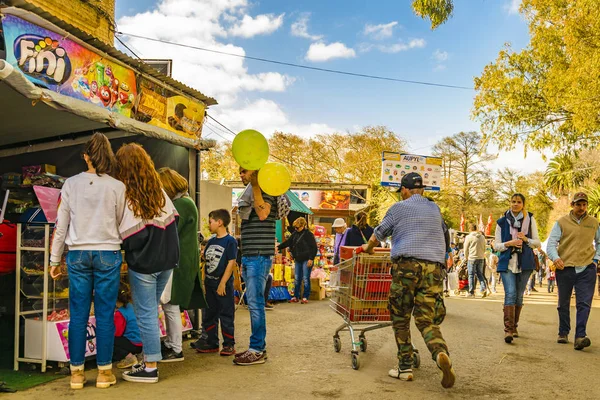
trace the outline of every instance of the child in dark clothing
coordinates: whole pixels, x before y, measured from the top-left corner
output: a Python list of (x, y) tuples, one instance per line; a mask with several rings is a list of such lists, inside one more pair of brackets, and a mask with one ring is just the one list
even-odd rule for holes
[(222, 356), (235, 355), (234, 322), (235, 307), (234, 303), (233, 270), (236, 264), (237, 248), (237, 241), (226, 231), (231, 219), (228, 210), (221, 209), (213, 211), (209, 215), (209, 224), (210, 232), (216, 235), (210, 239), (204, 249), (205, 267), (205, 277), (206, 299), (209, 307), (203, 311), (202, 328), (206, 336), (199, 339), (193, 346), (199, 353), (214, 353), (219, 351), (218, 325), (220, 321), (223, 344), (220, 354)]
[(142, 345), (141, 336), (131, 301), (131, 294), (128, 285), (122, 282), (120, 286), (119, 293), (117, 299), (117, 308), (114, 315), (115, 335), (113, 353), (113, 362), (119, 362), (117, 367), (121, 369), (128, 368), (138, 363), (136, 356), (142, 352)]

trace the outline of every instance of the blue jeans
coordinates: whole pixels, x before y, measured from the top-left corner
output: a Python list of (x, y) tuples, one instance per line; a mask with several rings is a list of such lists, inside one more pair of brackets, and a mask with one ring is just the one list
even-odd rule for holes
[(73, 250), (68, 252), (66, 259), (68, 268), (69, 280), (69, 302), (70, 306), (69, 343), (70, 362), (74, 366), (84, 365), (86, 344), (88, 337), (88, 322), (93, 294), (96, 323), (96, 345), (97, 351), (96, 360), (98, 366), (111, 365), (114, 342), (114, 313), (120, 282), (120, 269), (122, 261), (121, 251), (97, 251)]
[(528, 280), (531, 274), (531, 271), (524, 271), (521, 273), (515, 274), (509, 270), (500, 273), (505, 293), (504, 306), (515, 305), (519, 306), (523, 305), (523, 298), (527, 285)]
[(308, 299), (311, 290), (310, 281), (310, 276), (312, 268), (308, 266), (308, 261), (295, 261), (295, 281), (294, 296), (296, 299), (300, 299), (301, 291), (301, 285), (303, 282), (303, 293), (302, 297)]
[(556, 270), (556, 282), (558, 289), (558, 306), (557, 308), (559, 316), (559, 335), (568, 335), (571, 329), (570, 318), (570, 303), (573, 289), (575, 289), (576, 305), (576, 329), (575, 338), (581, 338), (587, 336), (586, 329), (594, 294), (594, 290), (596, 285), (597, 273), (596, 267), (592, 264), (577, 274), (574, 267), (566, 267), (562, 270)]
[(129, 269), (128, 273), (134, 309), (142, 340), (145, 361), (150, 362), (157, 362), (162, 360), (159, 325), (158, 320), (158, 306), (161, 295), (173, 271), (169, 270), (151, 274), (142, 274)]
[(265, 350), (266, 346), (266, 329), (265, 306), (265, 299), (264, 294), (267, 278), (270, 272), (272, 265), (272, 256), (242, 256), (242, 265), (243, 267), (242, 274), (246, 287), (247, 304), (250, 313), (251, 323), (251, 333), (249, 350), (257, 352), (261, 352)]
[(483, 273), (484, 269), (484, 259), (474, 259), (476, 260), (468, 261), (467, 267), (468, 265), (469, 285), (469, 293), (474, 294), (476, 282), (475, 281), (475, 275), (477, 275), (477, 279), (479, 280), (481, 287), (482, 292), (486, 290), (487, 288), (484, 275)]

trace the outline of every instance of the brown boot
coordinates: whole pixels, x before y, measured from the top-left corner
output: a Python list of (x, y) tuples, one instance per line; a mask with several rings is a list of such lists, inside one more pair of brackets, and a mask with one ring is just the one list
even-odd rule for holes
[(86, 382), (84, 370), (84, 366), (83, 365), (79, 366), (72, 366), (72, 364), (70, 368), (71, 372), (71, 376), (70, 385), (71, 389), (83, 389), (84, 385)]
[(519, 337), (519, 335), (517, 329), (520, 316), (523, 306), (522, 305), (520, 306), (515, 306), (515, 319), (513, 333), (513, 337)]
[(112, 371), (112, 364), (105, 366), (98, 366), (98, 376), (96, 382), (96, 388), (108, 388), (111, 386), (116, 384), (116, 378)]
[(514, 304), (509, 306), (504, 306), (504, 327), (505, 335), (504, 339), (506, 343), (512, 343), (513, 339), (513, 335), (515, 318), (515, 308)]

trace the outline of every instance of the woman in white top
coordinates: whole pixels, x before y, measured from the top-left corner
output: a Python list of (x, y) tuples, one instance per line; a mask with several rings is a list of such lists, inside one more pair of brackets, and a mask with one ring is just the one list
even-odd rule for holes
[(500, 252), (498, 259), (497, 272), (499, 272), (503, 283), (505, 293), (504, 308), (505, 343), (512, 343), (514, 337), (518, 337), (517, 327), (523, 304), (523, 297), (529, 277), (535, 269), (535, 255), (532, 249), (540, 247), (541, 243), (539, 239), (536, 221), (532, 213), (525, 211), (525, 197), (518, 193), (511, 196), (511, 207), (497, 222), (494, 245), (495, 250)]
[(87, 167), (87, 171), (67, 179), (61, 191), (58, 213), (51, 249), (51, 276), (56, 279), (60, 274), (59, 266), (64, 250), (64, 245), (68, 245), (67, 263), (69, 280), (70, 321), (68, 334), (71, 369), (71, 389), (82, 389), (85, 382), (84, 367), (90, 309), (93, 295), (96, 324), (96, 359), (99, 371), (96, 386), (100, 388), (107, 388), (117, 383), (112, 371), (112, 358), (114, 339), (114, 312), (120, 281), (120, 269), (122, 261), (119, 227), (125, 210), (125, 185), (109, 175), (117, 164), (108, 138), (97, 132), (86, 144), (83, 154)]

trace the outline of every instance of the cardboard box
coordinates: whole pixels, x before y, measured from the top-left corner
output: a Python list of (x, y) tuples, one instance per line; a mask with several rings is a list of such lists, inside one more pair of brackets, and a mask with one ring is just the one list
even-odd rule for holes
[(321, 285), (321, 280), (318, 278), (312, 278), (311, 281), (311, 292), (309, 298), (309, 300), (323, 300), (325, 297), (325, 289), (326, 288)]

